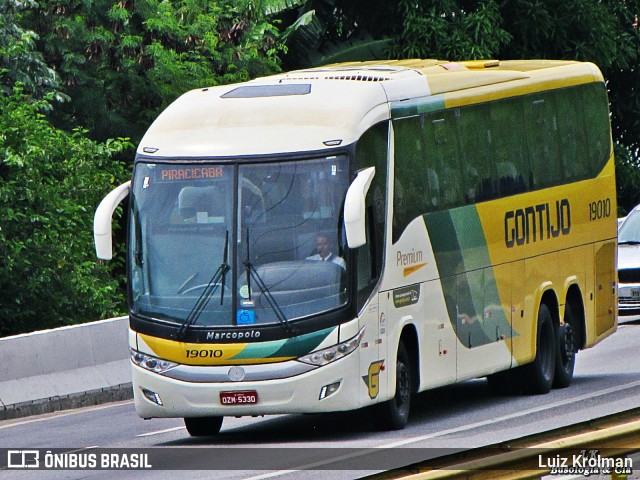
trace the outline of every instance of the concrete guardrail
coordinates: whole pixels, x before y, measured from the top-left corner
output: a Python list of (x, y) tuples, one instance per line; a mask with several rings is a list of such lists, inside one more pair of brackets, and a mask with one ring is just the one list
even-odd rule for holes
[(0, 420), (20, 417), (132, 398), (128, 341), (128, 316), (8, 337), (0, 338)]

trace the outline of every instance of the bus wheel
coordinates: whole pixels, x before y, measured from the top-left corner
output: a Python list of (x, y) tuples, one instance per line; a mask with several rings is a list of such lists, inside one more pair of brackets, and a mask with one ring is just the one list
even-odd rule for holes
[(573, 318), (570, 304), (567, 303), (565, 307), (565, 323), (558, 327), (556, 334), (556, 358), (555, 373), (553, 385), (554, 388), (565, 388), (569, 386), (572, 380), (575, 363), (575, 336), (572, 324)]
[(391, 399), (378, 405), (373, 417), (373, 421), (376, 427), (381, 430), (400, 430), (404, 428), (408, 421), (412, 392), (411, 369), (409, 358), (403, 343), (400, 342), (398, 350), (396, 369), (396, 385), (395, 396)]
[(524, 392), (532, 394), (544, 394), (549, 392), (553, 384), (556, 365), (556, 359), (557, 355), (556, 346), (556, 336), (551, 314), (546, 304), (541, 304), (538, 316), (537, 329), (537, 341), (536, 356), (533, 362), (522, 367), (522, 385)]
[(211, 417), (196, 417), (184, 418), (185, 425), (187, 430), (190, 435), (195, 437), (204, 436), (212, 436), (218, 434), (221, 428), (223, 420), (223, 416), (213, 416)]

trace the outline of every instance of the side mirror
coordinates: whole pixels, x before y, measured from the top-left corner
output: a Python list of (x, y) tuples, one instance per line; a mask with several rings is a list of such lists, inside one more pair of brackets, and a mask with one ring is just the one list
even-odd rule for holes
[(365, 244), (366, 242), (365, 214), (366, 210), (365, 205), (365, 198), (375, 173), (375, 167), (370, 167), (358, 172), (356, 177), (347, 190), (344, 207), (344, 218), (347, 243), (350, 248), (356, 248)]
[(111, 191), (101, 202), (96, 210), (94, 217), (94, 239), (97, 257), (104, 260), (112, 260), (112, 230), (111, 226), (113, 213), (122, 200), (129, 194), (130, 190), (131, 182), (129, 181)]

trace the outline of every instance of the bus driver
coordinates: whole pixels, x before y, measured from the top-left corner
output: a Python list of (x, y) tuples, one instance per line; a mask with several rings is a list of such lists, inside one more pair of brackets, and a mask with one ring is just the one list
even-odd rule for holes
[(338, 265), (342, 268), (346, 270), (346, 265), (344, 259), (337, 255), (332, 252), (332, 246), (330, 241), (328, 237), (323, 234), (319, 234), (316, 238), (316, 242), (317, 254), (307, 257), (306, 260), (315, 261), (329, 261)]

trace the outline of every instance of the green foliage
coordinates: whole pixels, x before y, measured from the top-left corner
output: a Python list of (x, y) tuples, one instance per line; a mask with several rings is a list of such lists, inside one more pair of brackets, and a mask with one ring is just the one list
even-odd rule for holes
[(190, 89), (247, 80), (256, 76), (268, 74), (278, 70), (279, 54), (283, 48), (277, 41), (278, 30), (268, 21), (265, 13), (248, 0), (182, 0), (178, 1), (156, 0), (121, 1), (97, 0), (42, 0), (37, 8), (32, 8), (24, 17), (25, 24), (40, 35), (39, 46), (47, 63), (59, 73), (66, 93), (73, 100), (57, 111), (56, 122), (68, 130), (79, 124), (89, 129), (94, 138), (103, 139), (125, 135), (138, 140), (154, 117), (179, 95)]
[(20, 87), (10, 94), (0, 93), (0, 209), (3, 213), (0, 222), (0, 336), (108, 317), (125, 311), (124, 299), (117, 280), (110, 277), (111, 265), (101, 264), (95, 260), (92, 233), (93, 212), (102, 196), (125, 176), (122, 165), (112, 160), (113, 155), (131, 147), (127, 140), (121, 139), (99, 144), (87, 139), (85, 131), (64, 132), (53, 127), (41, 112), (49, 108), (50, 97), (32, 104)]
[(594, 62), (602, 69), (607, 69), (618, 59), (623, 60), (627, 55), (627, 47), (624, 43), (624, 26), (621, 22), (614, 4), (620, 2), (603, 2), (599, 0), (501, 0), (505, 28), (513, 35), (513, 40), (503, 52), (507, 56), (518, 58), (552, 58), (586, 60)]
[(387, 58), (392, 36), (398, 32), (401, 19), (396, 4), (383, 0), (311, 0), (304, 2), (291, 2), (299, 4), (298, 8), (280, 11), (279, 17), (284, 27), (281, 37), (288, 49), (283, 61), (287, 69), (307, 67), (342, 61), (357, 61)]
[(623, 216), (640, 203), (640, 175), (637, 173), (640, 172), (640, 159), (638, 155), (632, 155), (629, 149), (619, 144), (615, 145), (616, 167), (616, 174), (618, 205), (618, 217)]
[(0, 0), (0, 75), (0, 91), (10, 93), (15, 82), (21, 82), (25, 91), (36, 96), (41, 96), (58, 88), (58, 78), (54, 70), (46, 65), (40, 52), (36, 50), (35, 44), (37, 37), (37, 33), (22, 28), (16, 21), (24, 9), (29, 6), (36, 6), (35, 2), (29, 1), (19, 3), (11, 0)]
[(482, 59), (495, 57), (502, 47), (508, 44), (513, 36), (502, 27), (503, 22), (502, 15), (498, 5), (495, 0), (468, 1), (463, 3), (453, 0), (443, 0), (417, 3), (410, 0), (401, 0), (399, 6), (403, 16), (403, 28), (392, 51), (393, 56), (400, 58)]

